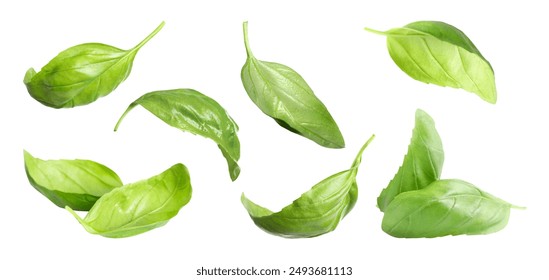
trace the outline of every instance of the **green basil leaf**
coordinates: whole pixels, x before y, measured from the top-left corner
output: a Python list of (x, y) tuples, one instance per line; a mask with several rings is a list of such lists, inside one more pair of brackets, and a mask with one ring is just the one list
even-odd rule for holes
[(192, 193), (190, 178), (187, 168), (182, 164), (176, 164), (160, 174), (148, 179), (125, 185), (110, 192), (100, 198), (83, 219), (70, 208), (66, 207), (89, 233), (102, 235), (106, 237), (117, 238), (133, 236), (164, 225), (178, 213), (180, 209), (190, 201)]
[(279, 236), (289, 238), (306, 238), (318, 236), (334, 230), (342, 219), (351, 211), (357, 201), (358, 193), (356, 178), (363, 151), (373, 139), (373, 135), (362, 147), (357, 156), (350, 169), (333, 175), (323, 180), (314, 186), (308, 191), (303, 194), (291, 204), (285, 207), (280, 211), (275, 213), (254, 203), (248, 199), (242, 193), (241, 200), (255, 224), (266, 232)]
[(169, 125), (173, 127), (209, 138), (216, 142), (223, 155), (226, 159), (229, 167), (230, 178), (234, 181), (239, 176), (240, 168), (237, 163), (240, 157), (240, 143), (237, 136), (238, 126), (221, 105), (211, 98), (197, 91), (190, 89), (176, 89), (172, 90), (156, 91), (145, 94), (130, 104), (118, 121), (114, 130), (116, 131), (121, 122), (129, 111), (133, 109), (135, 106), (140, 105)]
[(325, 106), (315, 95), (303, 78), (296, 72), (287, 66), (277, 63), (262, 61), (255, 58), (249, 46), (247, 27), (247, 22), (244, 22), (243, 27), (247, 59), (241, 71), (241, 77), (245, 90), (252, 101), (258, 106), (261, 111), (272, 118), (281, 126), (291, 131), (307, 138), (325, 147), (334, 148), (341, 148), (345, 146), (343, 137), (336, 123)]
[(24, 78), (24, 82), (30, 95), (44, 105), (55, 108), (70, 108), (91, 103), (99, 98), (107, 95), (113, 91), (129, 76), (135, 56), (141, 47), (157, 34), (164, 25), (163, 21), (154, 31), (136, 46), (128, 50), (124, 50), (111, 46), (99, 43), (87, 43), (71, 47), (61, 52), (37, 73), (31, 67), (27, 72)]
[(419, 21), (407, 25), (401, 28), (395, 28), (385, 32), (377, 31), (368, 28), (364, 28), (371, 32), (387, 36), (387, 45), (390, 55), (395, 63), (407, 74), (411, 77), (422, 82), (462, 89), (476, 94), (484, 100), (490, 103), (496, 103), (497, 97), (494, 72), (490, 64), (482, 55), (469, 38), (460, 30), (446, 23), (433, 21)]
[(107, 167), (94, 161), (86, 160), (43, 160), (34, 157), (26, 151), (24, 151), (24, 161), (26, 174), (31, 185), (56, 205), (60, 207), (68, 206), (77, 210), (89, 210), (100, 197), (116, 188), (122, 186), (122, 182), (116, 173)]
[(439, 180), (422, 189), (403, 193), (397, 196), (389, 205), (385, 211), (382, 223), (382, 229), (387, 233), (395, 237), (413, 238), (424, 237), (437, 237), (449, 235), (458, 235), (465, 234), (469, 235), (493, 233), (504, 228), (508, 221), (512, 205), (481, 190), (469, 183), (459, 180)]
[(417, 109), (415, 116), (415, 126), (412, 133), (411, 141), (404, 159), (403, 163), (394, 177), (387, 186), (381, 193), (377, 200), (377, 204), (381, 211), (385, 211), (386, 208), (397, 195), (404, 192), (421, 189), (440, 178), (441, 173), (444, 160), (444, 154), (441, 140), (434, 123), (433, 119), (424, 111)]

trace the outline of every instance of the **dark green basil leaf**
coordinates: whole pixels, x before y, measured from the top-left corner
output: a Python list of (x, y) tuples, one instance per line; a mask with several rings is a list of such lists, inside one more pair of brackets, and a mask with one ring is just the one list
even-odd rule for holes
[(89, 210), (100, 197), (116, 188), (122, 186), (122, 182), (116, 173), (107, 167), (94, 161), (86, 160), (42, 160), (34, 157), (25, 150), (24, 155), (25, 170), (29, 181), (33, 187), (45, 196), (56, 205), (60, 207), (68, 206), (77, 210)]
[(133, 236), (164, 225), (178, 213), (180, 209), (190, 201), (192, 193), (190, 178), (187, 168), (182, 164), (177, 164), (160, 174), (148, 179), (125, 185), (110, 192), (101, 197), (91, 209), (84, 219), (74, 212), (70, 207), (66, 207), (89, 233), (102, 235), (106, 237), (117, 238)]
[(334, 230), (342, 219), (351, 211), (357, 201), (358, 193), (356, 178), (363, 151), (373, 139), (373, 135), (362, 147), (357, 156), (350, 169), (333, 175), (319, 182), (308, 191), (303, 194), (291, 204), (285, 207), (280, 211), (275, 213), (250, 201), (242, 193), (241, 200), (255, 224), (266, 232), (276, 235), (288, 238), (305, 238), (318, 236)]
[(209, 138), (216, 142), (223, 155), (226, 159), (229, 167), (230, 176), (233, 181), (236, 180), (240, 172), (240, 168), (237, 163), (240, 157), (240, 143), (237, 136), (238, 126), (221, 105), (209, 97), (197, 91), (190, 89), (173, 89), (175, 90), (156, 91), (145, 94), (129, 105), (127, 109), (120, 118), (115, 128), (116, 131), (121, 122), (129, 111), (139, 104), (169, 125), (173, 127)]
[(421, 189), (425, 187), (434, 181), (439, 179), (441, 173), (444, 160), (444, 154), (441, 140), (435, 127), (433, 119), (424, 111), (417, 109), (415, 116), (415, 126), (413, 130), (411, 141), (404, 159), (403, 163), (394, 177), (386, 188), (381, 193), (377, 201), (378, 206), (382, 212), (396, 196), (404, 192)]
[(502, 200), (480, 190), (471, 184), (460, 180), (439, 180), (420, 190), (410, 191), (399, 194), (386, 208), (382, 223), (382, 229), (387, 233), (395, 237), (413, 238), (424, 237), (435, 237), (466, 234), (471, 235), (492, 233), (503, 229), (507, 223), (512, 205)]
[(387, 46), (391, 57), (400, 69), (416, 80), (437, 85), (463, 89), (476, 94), (484, 100), (490, 103), (496, 103), (497, 97), (494, 73), (490, 63), (482, 56), (480, 52), (466, 35), (458, 29), (446, 23), (433, 21), (419, 21), (407, 25), (401, 28), (395, 28), (385, 32), (365, 28), (371, 32), (387, 36)]
[(134, 58), (141, 47), (160, 31), (164, 24), (163, 21), (152, 33), (136, 46), (128, 50), (124, 50), (111, 46), (99, 43), (87, 43), (71, 47), (61, 52), (37, 73), (32, 67), (26, 73), (24, 82), (30, 95), (44, 105), (55, 108), (70, 108), (91, 103), (99, 98), (107, 95), (116, 89), (130, 74)]
[(296, 72), (287, 66), (277, 63), (262, 61), (255, 58), (249, 46), (247, 27), (247, 21), (243, 25), (247, 59), (241, 71), (241, 78), (245, 89), (250, 98), (259, 108), (264, 113), (272, 118), (281, 126), (293, 132), (303, 136), (323, 146), (331, 148), (343, 148), (345, 144), (343, 137), (336, 123), (325, 106), (315, 95), (303, 78)]

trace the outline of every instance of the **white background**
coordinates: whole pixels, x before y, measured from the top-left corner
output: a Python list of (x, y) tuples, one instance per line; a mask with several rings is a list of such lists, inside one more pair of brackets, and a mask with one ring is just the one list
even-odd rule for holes
[[(299, 277), (303, 279), (493, 279), (548, 279), (546, 253), (548, 249), (547, 160), (549, 156), (547, 127), (549, 99), (547, 89), (549, 55), (546, 37), (548, 19), (541, 1), (500, 2), (482, 1), (247, 1), (156, 1), (152, 4), (118, 3), (114, 1), (13, 1), (0, 3), (2, 107), (0, 114), (2, 142), (0, 154), (2, 181), (0, 200), (0, 279), (240, 279), (236, 277), (197, 277), (195, 271), (201, 267), (267, 267), (287, 270), (291, 266), (353, 266), (353, 276), (327, 277)], [(376, 207), (376, 198), (398, 169), (409, 144), (416, 107), (426, 110), (434, 119), (444, 144), (446, 159), (442, 178), (461, 178), (501, 198), (528, 209), (512, 211), (508, 227), (493, 235), (448, 237), (431, 239), (399, 239), (388, 236), (380, 228), (382, 214)], [(147, 178), (180, 161), (189, 167), (194, 190), (192, 200), (166, 226), (128, 239), (110, 239), (88, 234), (68, 212), (58, 208), (31, 187), (23, 171), (23, 148), (42, 159), (77, 158), (96, 160), (114, 169), (125, 183)], [(463, 30), (494, 67), (499, 99), (495, 106), (466, 91), (419, 83), (400, 71), (388, 55), (384, 37), (364, 32), (363, 26), (384, 30), (419, 20), (441, 20)], [(131, 75), (115, 92), (87, 106), (58, 110), (43, 106), (29, 96), (22, 80), (29, 66), (38, 70), (63, 49), (85, 42), (100, 42), (126, 49), (138, 43), (164, 19), (167, 25), (137, 54)], [(250, 43), (256, 58), (286, 64), (301, 74), (328, 108), (345, 136), (346, 149), (326, 149), (287, 131), (259, 111), (249, 99), (239, 79), (245, 57), (241, 24), (248, 19)], [(239, 201), (242, 192), (259, 204), (278, 211), (323, 178), (348, 168), (362, 143), (374, 132), (378, 136), (364, 154), (357, 181), (360, 193), (357, 205), (334, 232), (316, 238), (291, 240), (269, 235), (255, 226)], [(114, 124), (130, 102), (149, 91), (176, 88), (193, 88), (219, 101), (240, 125), (242, 173), (236, 182), (230, 182), (225, 160), (212, 141), (171, 128), (140, 107), (131, 112), (115, 134)], [(287, 277), (245, 277), (249, 279), (283, 279)]]

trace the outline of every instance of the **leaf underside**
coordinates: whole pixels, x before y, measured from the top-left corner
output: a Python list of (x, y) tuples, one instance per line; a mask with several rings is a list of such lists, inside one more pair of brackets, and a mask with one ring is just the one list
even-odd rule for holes
[(98, 99), (111, 93), (129, 76), (135, 56), (141, 47), (160, 31), (164, 24), (163, 21), (157, 28), (135, 47), (128, 50), (124, 50), (101, 43), (87, 43), (74, 46), (61, 52), (44, 66), (38, 74), (32, 67), (27, 71), (24, 78), (24, 82), (31, 97), (44, 105), (54, 108), (70, 108), (91, 103)]
[(471, 184), (460, 180), (440, 180), (440, 175), (444, 159), (442, 144), (431, 117), (419, 109), (416, 112), (416, 122), (411, 141), (402, 165), (388, 187), (383, 190), (378, 198), (378, 206), (384, 213), (382, 224), (382, 229), (391, 236), (404, 238), (435, 237), (465, 234), (469, 235), (493, 233), (502, 229), (506, 226), (512, 205), (502, 200), (482, 191)]
[(88, 232), (112, 238), (117, 238), (133, 236), (164, 225), (178, 213), (180, 209), (190, 201), (192, 193), (189, 174), (187, 168), (181, 164), (177, 164), (156, 176), (120, 187), (101, 197), (83, 219), (70, 208), (66, 207)]
[(397, 196), (386, 209), (383, 219), (382, 228), (385, 232), (393, 236), (406, 238), (435, 237), (466, 234), (471, 235), (492, 233), (503, 229), (507, 223), (512, 205), (480, 190), (469, 183), (459, 180), (439, 180), (420, 190), (406, 192)]
[(330, 148), (343, 148), (345, 145), (343, 137), (335, 121), (325, 106), (315, 95), (304, 79), (295, 71), (287, 66), (277, 63), (258, 60), (253, 55), (249, 46), (247, 31), (247, 23), (244, 23), (244, 33), (246, 50), (248, 55), (241, 72), (242, 83), (249, 97), (263, 113), (274, 119), (277, 123), (288, 130), (311, 140), (322, 146)]
[(373, 136), (363, 145), (350, 169), (333, 175), (323, 180), (314, 186), (308, 191), (303, 194), (291, 204), (285, 207), (280, 211), (275, 213), (252, 202), (242, 194), (241, 200), (255, 224), (263, 230), (271, 234), (287, 238), (306, 238), (318, 236), (334, 230), (342, 219), (349, 213), (356, 203), (358, 196), (358, 189), (356, 181), (356, 177), (360, 163), (362, 154), (364, 150), (372, 140)]
[(122, 186), (122, 182), (116, 173), (109, 168), (96, 162), (88, 160), (42, 160), (34, 157), (24, 150), (25, 169), (28, 179), (32, 186), (56, 205), (62, 208), (68, 206), (77, 210), (89, 210), (100, 197), (116, 188)]
[(435, 127), (433, 119), (424, 111), (417, 109), (415, 117), (415, 126), (413, 130), (410, 144), (401, 166), (398, 171), (385, 189), (381, 193), (377, 201), (379, 209), (383, 211), (396, 196), (404, 192), (421, 189), (439, 179), (441, 174), (444, 160), (444, 153), (441, 139)]
[(156, 91), (145, 94), (129, 105), (127, 109), (120, 118), (115, 128), (116, 131), (121, 122), (125, 117), (135, 106), (140, 105), (170, 126), (211, 139), (217, 144), (227, 162), (230, 176), (233, 181), (237, 179), (240, 172), (240, 168), (237, 162), (240, 157), (240, 143), (237, 134), (238, 126), (235, 122), (221, 105), (211, 98), (197, 91), (190, 89), (174, 89), (172, 90)]
[(413, 78), (422, 82), (462, 89), (476, 94), (484, 100), (490, 103), (496, 103), (497, 97), (494, 72), (490, 64), (482, 55), (466, 35), (458, 29), (445, 23), (424, 21), (412, 23), (401, 28), (395, 28), (385, 32), (380, 32), (370, 29), (366, 29), (387, 36), (387, 46), (391, 57), (401, 70)]
[[(122, 50), (111, 46), (94, 43), (89, 43), (73, 47), (62, 52), (51, 61), (38, 73), (32, 76), (26, 84), (30, 95), (38, 101), (47, 106), (55, 108), (70, 108), (91, 103), (115, 90), (128, 76), (130, 72), (135, 53)], [(30, 73), (35, 72), (31, 68)]]

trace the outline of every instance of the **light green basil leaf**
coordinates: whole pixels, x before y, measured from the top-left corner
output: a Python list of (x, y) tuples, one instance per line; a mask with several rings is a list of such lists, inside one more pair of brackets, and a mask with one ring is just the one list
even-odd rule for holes
[(303, 78), (296, 72), (287, 66), (277, 63), (262, 61), (255, 58), (249, 46), (247, 27), (247, 22), (244, 22), (243, 27), (247, 59), (241, 71), (241, 78), (245, 89), (248, 95), (261, 111), (272, 118), (281, 126), (291, 131), (307, 138), (323, 146), (331, 148), (341, 148), (345, 146), (343, 137), (336, 123), (325, 106), (315, 95)]
[(163, 21), (153, 32), (137, 45), (129, 50), (124, 50), (111, 46), (99, 43), (87, 43), (71, 47), (61, 52), (55, 57), (37, 73), (32, 67), (25, 73), (24, 82), (30, 95), (44, 105), (55, 108), (70, 108), (91, 103), (99, 98), (107, 95), (113, 91), (129, 76), (135, 56), (141, 47), (160, 31), (164, 24)]
[(156, 91), (145, 94), (130, 104), (117, 123), (115, 128), (115, 132), (128, 112), (138, 105), (140, 105), (169, 125), (173, 127), (209, 138), (216, 142), (223, 155), (226, 159), (229, 167), (230, 178), (234, 181), (239, 176), (240, 168), (237, 163), (240, 157), (240, 143), (237, 136), (238, 126), (221, 105), (211, 98), (197, 91), (190, 89), (176, 89), (172, 90)]
[(308, 191), (303, 194), (291, 204), (285, 207), (280, 211), (275, 213), (254, 203), (248, 199), (242, 193), (241, 200), (255, 224), (266, 232), (283, 237), (290, 238), (305, 238), (318, 236), (334, 230), (342, 219), (351, 211), (357, 201), (358, 193), (356, 178), (363, 151), (373, 139), (373, 135), (362, 147), (357, 156), (350, 169), (333, 175), (323, 180), (314, 186)]
[(176, 164), (160, 174), (148, 179), (125, 185), (110, 192), (100, 198), (83, 219), (69, 207), (66, 207), (89, 233), (102, 235), (106, 237), (117, 238), (133, 236), (164, 225), (179, 212), (179, 210), (191, 200), (192, 191), (189, 172), (183, 164)]
[(389, 205), (385, 211), (382, 223), (382, 229), (387, 233), (395, 237), (412, 238), (468, 234), (469, 235), (493, 233), (502, 229), (506, 226), (512, 205), (481, 190), (469, 183), (459, 180), (439, 180), (422, 189), (403, 193), (397, 196)]
[(482, 56), (480, 52), (466, 35), (458, 29), (446, 23), (433, 21), (419, 21), (407, 25), (401, 28), (395, 28), (385, 32), (378, 31), (366, 28), (368, 31), (387, 36), (387, 46), (391, 57), (401, 70), (416, 80), (437, 85), (463, 89), (476, 94), (484, 100), (490, 103), (496, 103), (497, 97), (494, 72), (489, 62)]
[(424, 111), (417, 109), (415, 116), (415, 126), (412, 133), (411, 141), (404, 159), (403, 163), (394, 177), (386, 188), (381, 193), (377, 200), (377, 204), (381, 211), (385, 211), (386, 208), (397, 195), (404, 192), (421, 189), (440, 178), (441, 173), (444, 160), (444, 154), (441, 140), (435, 126), (433, 119)]
[(56, 205), (60, 207), (68, 206), (77, 210), (89, 210), (100, 197), (116, 188), (122, 186), (122, 182), (116, 173), (107, 167), (94, 161), (86, 160), (43, 160), (34, 157), (26, 151), (24, 151), (24, 161), (26, 174), (31, 185)]

